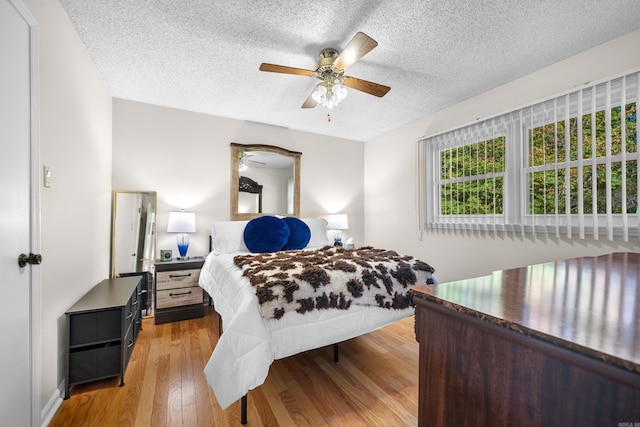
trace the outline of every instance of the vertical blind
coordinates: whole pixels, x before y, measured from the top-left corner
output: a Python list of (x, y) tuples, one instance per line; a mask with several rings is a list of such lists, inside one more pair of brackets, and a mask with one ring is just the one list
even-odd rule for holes
[(601, 237), (612, 240), (616, 235), (627, 241), (631, 236), (639, 238), (640, 161), (637, 148), (637, 101), (640, 97), (640, 72), (634, 71), (621, 76), (592, 84), (516, 110), (417, 141), (417, 215), (419, 233), (427, 229), (496, 231), (516, 231), (524, 233), (541, 233), (570, 238)]

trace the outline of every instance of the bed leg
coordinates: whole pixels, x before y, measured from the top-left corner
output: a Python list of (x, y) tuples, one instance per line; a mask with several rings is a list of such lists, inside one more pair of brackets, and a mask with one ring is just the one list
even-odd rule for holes
[(246, 426), (247, 422), (247, 395), (245, 394), (241, 399), (241, 424)]
[(337, 363), (339, 360), (339, 347), (338, 343), (335, 343), (333, 346), (333, 354), (334, 354), (333, 358), (335, 363)]

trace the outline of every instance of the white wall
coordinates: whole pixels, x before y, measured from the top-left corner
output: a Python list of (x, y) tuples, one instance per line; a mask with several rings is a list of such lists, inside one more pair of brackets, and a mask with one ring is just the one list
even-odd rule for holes
[(57, 389), (64, 377), (65, 311), (93, 286), (109, 275), (111, 161), (111, 98), (107, 88), (58, 1), (24, 0), (38, 22), (40, 50), (40, 130), (41, 163), (52, 168), (52, 188), (41, 188), (41, 245), (43, 260), (41, 267), (41, 404), (45, 406), (58, 395)]
[(421, 242), (416, 235), (417, 223), (415, 209), (415, 143), (421, 137), (470, 123), (477, 119), (497, 114), (570, 89), (588, 82), (601, 79), (640, 67), (640, 30), (580, 54), (412, 123), (365, 143), (365, 244), (390, 248), (416, 256), (433, 265), (440, 280), (446, 281), (486, 274), (494, 270), (525, 265), (532, 263), (583, 255), (595, 255), (615, 251), (640, 251), (638, 240), (632, 242), (528, 238), (474, 234), (425, 233)]
[(364, 146), (362, 142), (312, 134), (279, 127), (185, 111), (120, 99), (113, 99), (113, 190), (148, 190), (158, 192), (158, 228), (157, 248), (177, 251), (175, 236), (165, 233), (169, 212), (181, 208), (196, 213), (197, 232), (191, 236), (188, 256), (205, 255), (208, 251), (208, 236), (213, 222), (230, 219), (229, 179), (230, 175), (230, 143), (275, 145), (287, 149), (301, 152), (301, 217), (315, 217), (338, 212), (348, 213), (350, 229), (344, 232), (345, 238), (353, 237), (356, 242), (364, 242), (364, 226), (362, 220), (364, 208)]

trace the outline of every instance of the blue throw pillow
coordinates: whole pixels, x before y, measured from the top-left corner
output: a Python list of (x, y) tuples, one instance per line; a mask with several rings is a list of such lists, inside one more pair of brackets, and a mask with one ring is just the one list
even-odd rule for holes
[(302, 249), (306, 247), (310, 240), (311, 234), (310, 229), (306, 223), (299, 219), (294, 217), (287, 217), (282, 220), (286, 222), (290, 230), (290, 235), (287, 242), (281, 250), (291, 250)]
[(284, 221), (273, 216), (263, 216), (251, 220), (246, 226), (244, 232), (244, 238), (245, 244), (249, 250), (254, 253), (276, 252), (282, 249), (289, 239), (290, 232), (288, 224)]

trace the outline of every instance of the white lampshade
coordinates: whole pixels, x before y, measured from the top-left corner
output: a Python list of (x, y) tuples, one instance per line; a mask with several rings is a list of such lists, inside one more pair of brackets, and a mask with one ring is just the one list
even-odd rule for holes
[(344, 230), (348, 229), (348, 218), (347, 214), (333, 214), (328, 216), (328, 223), (327, 228), (330, 230)]
[(193, 212), (170, 212), (169, 217), (167, 228), (167, 232), (184, 233), (192, 233), (196, 232), (196, 228), (195, 215)]

